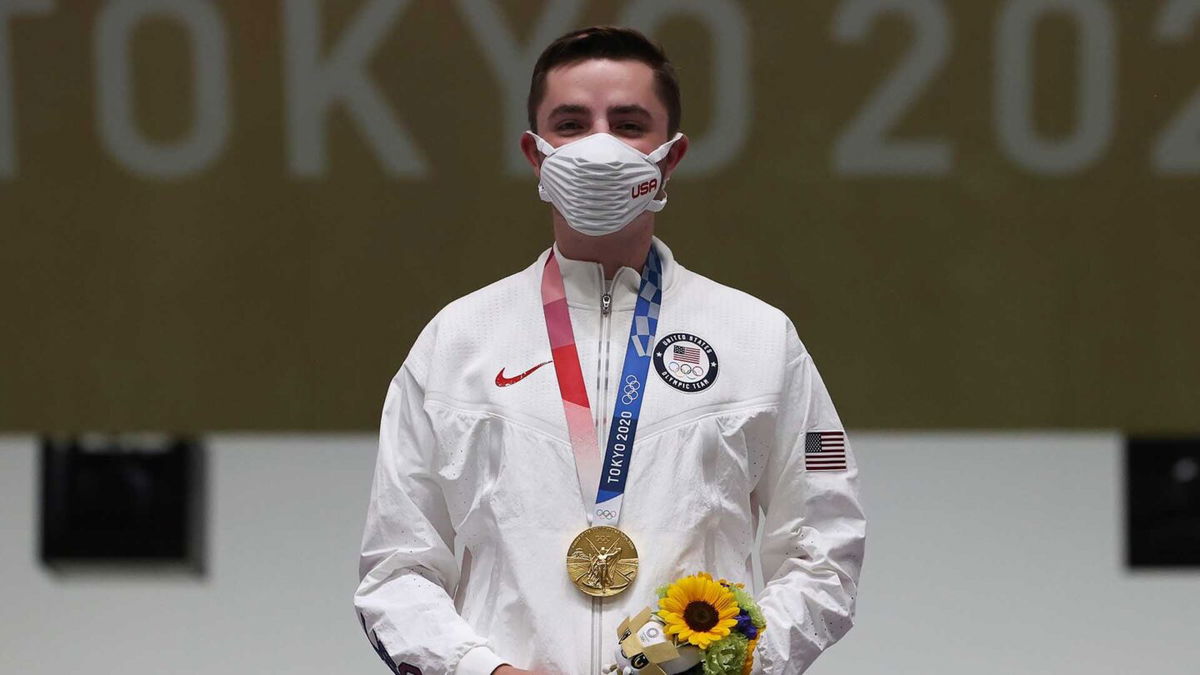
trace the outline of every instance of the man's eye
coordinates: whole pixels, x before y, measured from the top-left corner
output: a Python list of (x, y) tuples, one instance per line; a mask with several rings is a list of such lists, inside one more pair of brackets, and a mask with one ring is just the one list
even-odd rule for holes
[(631, 133), (642, 133), (644, 130), (641, 124), (630, 122), (618, 124), (616, 128), (622, 132)]
[(580, 129), (583, 127), (578, 122), (572, 121), (565, 121), (560, 123), (555, 127), (557, 131), (571, 131)]

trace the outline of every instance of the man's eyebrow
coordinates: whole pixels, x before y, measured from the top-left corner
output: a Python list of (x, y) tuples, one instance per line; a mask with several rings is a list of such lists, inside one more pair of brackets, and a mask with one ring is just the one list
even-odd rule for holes
[(557, 115), (582, 114), (587, 114), (590, 112), (587, 107), (579, 104), (563, 104), (556, 107), (549, 113), (549, 117), (553, 117)]
[(649, 111), (643, 107), (637, 104), (627, 104), (625, 105), (612, 106), (608, 108), (608, 113), (617, 115), (628, 114), (632, 114), (650, 117)]

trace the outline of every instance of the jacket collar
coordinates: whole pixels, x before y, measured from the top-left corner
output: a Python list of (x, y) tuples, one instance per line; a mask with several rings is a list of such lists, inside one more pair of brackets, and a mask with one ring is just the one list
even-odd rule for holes
[[(564, 257), (556, 243), (541, 253), (536, 264), (539, 283), (547, 259), (552, 249), (559, 263), (569, 306), (599, 310), (602, 296), (606, 286), (602, 263), (572, 259)], [(614, 273), (611, 292), (613, 309), (630, 311), (634, 309), (641, 278), (636, 269), (623, 266)], [(667, 294), (672, 287), (676, 276), (676, 265), (672, 252), (661, 239), (652, 235), (652, 244), (659, 254), (663, 272), (663, 294)]]

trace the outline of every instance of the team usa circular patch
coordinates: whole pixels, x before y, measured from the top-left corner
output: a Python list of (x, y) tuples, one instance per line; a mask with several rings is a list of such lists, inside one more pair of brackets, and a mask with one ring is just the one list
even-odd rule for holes
[(691, 393), (702, 391), (712, 385), (718, 373), (718, 361), (714, 350), (706, 341), (694, 335), (683, 333), (672, 333), (659, 340), (654, 350), (654, 363), (656, 371), (665, 382), (678, 390)]

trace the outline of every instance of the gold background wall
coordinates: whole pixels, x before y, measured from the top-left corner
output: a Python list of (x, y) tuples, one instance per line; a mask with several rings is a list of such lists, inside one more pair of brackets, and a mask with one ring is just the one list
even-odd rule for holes
[(582, 24), (629, 21), (651, 29), (681, 71), (685, 130), (693, 138), (692, 173), (678, 176), (657, 230), (684, 265), (785, 309), (816, 358), (846, 423), (853, 428), (1114, 427), (1137, 431), (1198, 431), (1200, 272), (1200, 3), (1190, 0), (828, 0), (805, 2), (502, 2), (411, 0), (244, 2), (26, 0), (0, 4), (0, 430), (341, 430), (374, 428), (387, 383), (422, 326), (448, 301), (528, 265), (551, 241), (549, 218), (529, 172), (512, 163), (520, 129), (511, 104), (524, 96), (532, 60), (548, 40)]

